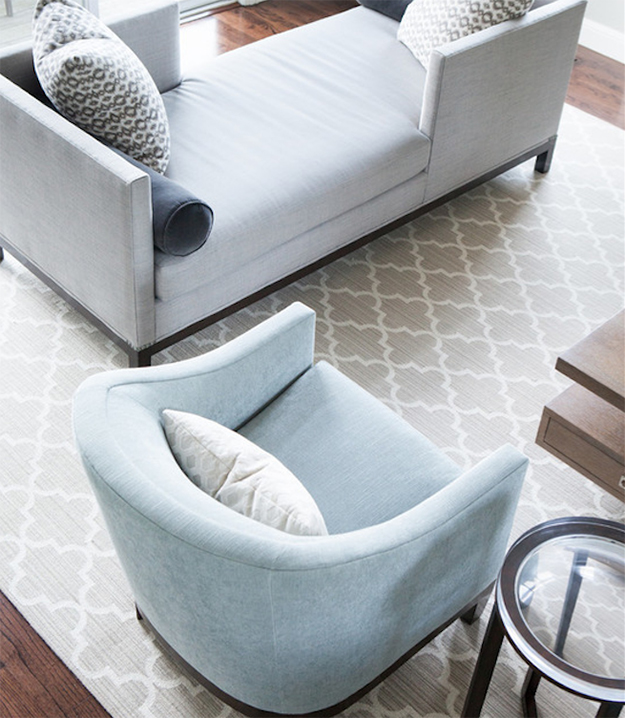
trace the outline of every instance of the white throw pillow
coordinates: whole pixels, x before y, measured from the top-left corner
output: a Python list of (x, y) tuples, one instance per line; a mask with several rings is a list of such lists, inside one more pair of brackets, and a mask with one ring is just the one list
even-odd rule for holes
[(526, 13), (534, 0), (413, 0), (405, 11), (398, 30), (398, 40), (405, 44), (426, 69), (429, 64), (431, 52), (439, 46), (512, 18), (519, 17)]
[(163, 410), (163, 423), (167, 440), (178, 463), (187, 476), (199, 487), (211, 496), (230, 508), (248, 517), (288, 533), (303, 535), (328, 535), (325, 522), (313, 498), (297, 478), (277, 459), (241, 435), (207, 418), (186, 412)]
[(152, 78), (137, 56), (107, 27), (96, 17), (71, 0), (38, 0), (33, 17), (33, 56), (35, 69), (43, 90), (59, 112), (79, 127), (155, 170), (163, 174), (169, 161), (170, 149), (169, 123), (161, 96)]

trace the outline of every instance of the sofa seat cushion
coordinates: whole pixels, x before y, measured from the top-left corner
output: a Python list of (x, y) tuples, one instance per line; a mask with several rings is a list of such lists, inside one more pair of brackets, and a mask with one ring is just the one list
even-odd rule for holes
[(207, 202), (214, 210), (214, 226), (209, 244), (187, 259), (157, 256), (156, 297), (167, 301), (210, 282), (210, 270), (228, 274), (236, 265), (247, 262), (421, 173), (428, 161), (430, 142), (418, 129), (425, 72), (396, 37), (398, 22), (362, 7), (343, 13), (222, 55), (195, 73), (188, 69), (181, 85), (164, 95), (173, 140), (167, 175)]
[(319, 362), (265, 409), (241, 428), (239, 432), (277, 458), (296, 475), (312, 496), (323, 516), (330, 534), (347, 532), (386, 521), (417, 505), (458, 477), (462, 471), (426, 438), (366, 391), (325, 362)]

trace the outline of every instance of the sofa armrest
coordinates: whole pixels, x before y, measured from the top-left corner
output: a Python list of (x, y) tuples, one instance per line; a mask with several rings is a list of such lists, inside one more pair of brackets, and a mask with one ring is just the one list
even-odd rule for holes
[(154, 341), (154, 269), (151, 190), (149, 177), (4, 77), (0, 76), (0, 124), (2, 128), (0, 147), (0, 244), (51, 280), (70, 298), (81, 304), (107, 327), (133, 347), (140, 348)]
[(432, 200), (494, 169), (508, 161), (544, 143), (556, 134), (565, 98), (586, 3), (586, 0), (556, 0), (529, 12), (521, 18), (510, 20), (443, 46), (433, 52), (426, 80), (420, 129), (433, 141), (425, 200)]
[(124, 15), (116, 18), (109, 23), (110, 28), (127, 44), (145, 65), (160, 92), (165, 92), (177, 86), (181, 80), (180, 55), (180, 23), (178, 3), (167, 0), (164, 4), (153, 6), (142, 12)]

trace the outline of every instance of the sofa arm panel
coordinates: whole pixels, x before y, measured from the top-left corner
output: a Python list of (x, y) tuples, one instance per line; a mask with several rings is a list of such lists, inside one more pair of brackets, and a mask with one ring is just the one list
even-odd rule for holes
[(9, 250), (13, 249), (131, 346), (140, 348), (154, 341), (154, 260), (150, 180), (146, 174), (133, 166), (5, 78), (0, 75), (0, 123), (3, 129), (0, 144), (0, 244)]
[(425, 200), (430, 201), (478, 177), (527, 151), (539, 146), (557, 133), (586, 3), (586, 0), (556, 0), (517, 19), (508, 21), (450, 43), (433, 52), (426, 80), (420, 129), (433, 141)]
[(0, 74), (7, 78), (33, 96), (46, 101), (45, 95), (41, 87), (34, 69), (31, 39), (18, 44), (14, 44), (7, 47), (0, 48)]
[(168, 91), (180, 84), (181, 78), (180, 55), (180, 26), (179, 7), (177, 2), (169, 2), (152, 7), (143, 12), (124, 15), (107, 22), (112, 30), (131, 48), (144, 64), (161, 93)]

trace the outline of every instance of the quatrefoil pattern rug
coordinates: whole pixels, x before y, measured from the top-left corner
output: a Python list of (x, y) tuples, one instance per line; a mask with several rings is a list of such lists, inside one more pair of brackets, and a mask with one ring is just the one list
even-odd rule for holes
[[(623, 520), (623, 505), (534, 444), (543, 405), (570, 383), (553, 369), (557, 355), (623, 308), (624, 286), (623, 132), (581, 112), (566, 107), (552, 170), (545, 176), (534, 173), (528, 162), (156, 356), (156, 363), (182, 359), (214, 348), (298, 299), (317, 311), (317, 358), (331, 362), (412, 423), (464, 467), (474, 463), (507, 441), (530, 456), (531, 465), (513, 530), (513, 539), (531, 526), (556, 516), (585, 515)], [(115, 718), (232, 718), (238, 714), (205, 691), (164, 657), (147, 631), (135, 620), (132, 594), (124, 578), (74, 449), (70, 419), (72, 393), (82, 380), (93, 373), (126, 365), (119, 350), (8, 255), (0, 267), (0, 587)], [(345, 714), (349, 718), (397, 718), (459, 716), (486, 623), (485, 617), (475, 625), (455, 624)], [(496, 718), (522, 716), (518, 699), (525, 668), (512, 649), (504, 647), (482, 715)], [(597, 707), (542, 683), (537, 696), (543, 718), (581, 718), (593, 714)]]

